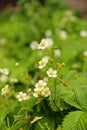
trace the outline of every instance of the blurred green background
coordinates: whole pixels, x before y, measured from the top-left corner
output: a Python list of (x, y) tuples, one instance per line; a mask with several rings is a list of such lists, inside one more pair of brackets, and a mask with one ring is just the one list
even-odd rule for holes
[[(71, 9), (64, 0), (51, 0), (47, 0), (42, 3), (37, 0), (28, 1), (26, 0), (19, 0), (14, 7), (10, 5), (3, 9), (0, 14), (0, 62), (1, 60), (0, 67), (3, 68), (9, 68), (9, 69), (11, 73), (10, 74), (7, 82), (9, 82), (10, 78), (13, 77), (18, 78), (22, 83), (24, 80), (25, 84), (26, 82), (24, 79), (24, 77), (20, 76), (19, 77), (20, 73), (27, 73), (28, 70), (31, 74), (36, 72), (36, 65), (39, 58), (36, 54), (37, 54), (37, 49), (33, 50), (32, 49), (30, 45), (31, 45), (32, 41), (37, 41), (38, 43), (40, 42), (42, 38), (49, 38), (54, 41), (54, 46), (61, 51), (61, 56), (57, 57), (58, 62), (65, 62), (67, 65), (66, 69), (76, 69), (81, 72), (86, 72), (87, 70), (87, 59), (86, 54), (85, 56), (83, 52), (87, 50), (87, 21), (81, 17), (80, 13), (77, 11), (71, 10)], [(14, 67), (17, 61), (19, 64), (18, 69)], [(0, 86), (2, 86), (1, 82)]]

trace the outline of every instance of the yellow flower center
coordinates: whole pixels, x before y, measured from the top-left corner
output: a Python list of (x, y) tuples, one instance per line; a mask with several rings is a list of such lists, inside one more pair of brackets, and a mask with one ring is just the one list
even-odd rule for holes
[(41, 46), (45, 47), (44, 46), (47, 44), (45, 42), (41, 42)]
[(40, 87), (38, 88), (40, 88), (44, 87), (43, 86), (40, 82), (38, 86)]
[(37, 94), (40, 95), (41, 94), (41, 90), (36, 91)]
[(19, 95), (20, 99), (23, 99), (25, 97), (23, 96), (25, 95), (21, 94)]
[(8, 90), (5, 86), (2, 90), (2, 91), (6, 92)]
[(41, 65), (44, 65), (45, 63), (46, 62), (42, 60), (41, 63)]
[(48, 92), (47, 88), (46, 90), (45, 88), (44, 93), (47, 94)]
[(52, 77), (54, 75), (54, 71), (50, 71), (49, 75), (50, 74)]
[(40, 117), (36, 116), (34, 119), (34, 121), (36, 121), (40, 119)]

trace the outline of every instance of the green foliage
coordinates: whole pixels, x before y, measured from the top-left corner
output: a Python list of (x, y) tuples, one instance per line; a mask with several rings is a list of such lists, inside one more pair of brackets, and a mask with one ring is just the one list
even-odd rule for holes
[[(81, 32), (87, 29), (87, 21), (79, 17), (74, 11), (69, 9), (65, 4), (65, 0), (46, 0), (42, 6), (39, 2), (35, 0), (31, 1), (23, 0), (19, 0), (17, 4), (18, 9), (11, 12), (8, 8), (3, 12), (0, 17), (0, 79), (0, 130), (86, 130), (87, 128), (87, 77), (87, 36), (82, 36)], [(38, 41), (38, 45), (42, 38), (46, 38), (50, 39), (53, 45), (48, 48), (41, 50), (31, 47), (32, 43)], [(41, 80), (47, 83), (44, 87), (48, 88), (50, 93), (49, 95), (40, 95), (43, 93), (37, 93), (38, 97), (35, 97), (34, 93), (36, 92), (36, 84)], [(56, 78), (49, 77), (47, 74), (47, 70), (51, 67), (58, 72)], [(47, 55), (48, 59), (47, 65), (43, 68), (39, 70), (39, 64), (41, 59)], [(27, 99), (24, 101), (19, 101), (18, 96), (20, 92), (27, 95)], [(9, 85), (7, 93), (2, 92), (6, 85)], [(1, 71), (6, 67), (9, 71), (8, 75), (5, 71)], [(57, 54), (54, 53), (57, 49)], [(43, 92), (43, 90), (40, 91)]]
[(66, 116), (65, 117), (63, 123), (63, 129), (61, 130), (68, 130), (66, 129), (75, 130), (86, 130), (87, 128), (87, 113), (86, 112), (78, 111), (74, 111), (76, 112), (71, 112)]

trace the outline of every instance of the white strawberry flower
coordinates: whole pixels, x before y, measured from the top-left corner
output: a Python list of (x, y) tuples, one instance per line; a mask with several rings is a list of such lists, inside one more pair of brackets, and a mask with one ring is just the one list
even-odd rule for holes
[(24, 100), (27, 100), (28, 99), (28, 95), (26, 93), (20, 92), (19, 93), (16, 97), (18, 98), (18, 102), (19, 100), (20, 102)]
[(52, 36), (52, 31), (50, 30), (46, 30), (45, 35), (48, 37)]
[(48, 62), (48, 58), (47, 57), (43, 57), (45, 58), (41, 58), (43, 59), (39, 61), (39, 65), (38, 68), (41, 69), (46, 66), (47, 62)]
[(16, 78), (12, 78), (9, 80), (13, 83), (18, 83), (18, 79)]
[(87, 31), (85, 30), (81, 30), (80, 32), (80, 36), (83, 37), (87, 37)]
[(45, 81), (41, 80), (40, 80), (35, 84), (35, 88), (38, 88), (42, 90), (47, 84)]
[(5, 85), (5, 86), (6, 87), (2, 88), (1, 92), (2, 91), (1, 95), (7, 94), (9, 91), (9, 85)]
[(60, 38), (64, 40), (67, 39), (67, 32), (63, 30), (61, 30), (60, 33)]
[(59, 49), (55, 49), (54, 52), (54, 56), (59, 57), (61, 56), (61, 50)]
[(41, 115), (41, 117), (37, 116), (31, 121), (31, 124), (43, 118)]
[(34, 88), (34, 91), (33, 96), (37, 98), (41, 96), (42, 89), (40, 88)]
[(0, 81), (2, 82), (6, 82), (8, 80), (8, 76), (4, 74), (2, 76), (1, 74)]
[(38, 44), (38, 49), (45, 49), (48, 45), (48, 41), (46, 39), (42, 39), (39, 45)]
[(41, 93), (42, 96), (47, 97), (52, 93), (50, 91), (49, 88), (44, 88)]
[(5, 75), (9, 75), (9, 69), (7, 68), (2, 68), (1, 70), (0, 68), (0, 72)]
[(57, 77), (57, 70), (52, 69), (54, 68), (49, 68), (48, 72), (47, 70), (47, 74), (49, 77), (53, 77), (53, 78)]
[(38, 42), (36, 41), (32, 41), (30, 45), (30, 48), (33, 50), (37, 49), (38, 45)]
[(49, 47), (53, 46), (54, 42), (52, 38), (46, 38), (46, 39), (48, 42), (48, 47)]

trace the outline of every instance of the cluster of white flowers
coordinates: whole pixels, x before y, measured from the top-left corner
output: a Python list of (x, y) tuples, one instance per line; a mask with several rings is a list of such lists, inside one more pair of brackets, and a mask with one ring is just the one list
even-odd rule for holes
[[(40, 80), (35, 84), (34, 93), (33, 91), (33, 96), (37, 98), (41, 96), (43, 97), (47, 97), (50, 96), (51, 93), (49, 88), (47, 86), (47, 82), (44, 80)], [(42, 50), (48, 47), (49, 45), (49, 47), (53, 45), (53, 43), (52, 39), (48, 38), (49, 39), (42, 39), (39, 45), (38, 43), (37, 46), (35, 42), (31, 44), (31, 48), (34, 49), (39, 48), (37, 49), (42, 49)], [(9, 74), (9, 69), (7, 68), (0, 68), (0, 80), (4, 81), (3, 82), (7, 81), (7, 77)], [(16, 95), (16, 97), (18, 100), (20, 102), (24, 100), (28, 100), (29, 99), (29, 95), (28, 95), (25, 93), (21, 91)], [(54, 70), (52, 67), (48, 69), (47, 72), (48, 77), (52, 78), (56, 78), (57, 76), (57, 70)], [(39, 66), (37, 67), (41, 69), (45, 67), (48, 62), (48, 57), (46, 56), (44, 57), (39, 61)], [(9, 89), (9, 85), (6, 85), (5, 87), (1, 89), (2, 95), (6, 94), (10, 91)], [(17, 83), (18, 81), (19, 80), (15, 78), (11, 78), (10, 81), (14, 83)], [(30, 122), (32, 123), (42, 118), (43, 117), (39, 117), (37, 118), (37, 116), (34, 120), (33, 118), (33, 121)], [(19, 64), (18, 62), (14, 65), (18, 66)]]
[[(35, 84), (34, 93), (33, 91), (33, 96), (37, 98), (43, 96), (43, 97), (47, 97), (51, 94), (50, 90), (47, 86), (47, 82), (44, 80), (40, 80)], [(48, 77), (52, 78), (56, 78), (57, 76), (57, 70), (54, 70), (52, 67), (48, 69), (47, 73)], [(42, 49), (42, 50), (48, 47), (48, 41), (50, 40), (44, 39), (43, 38), (38, 46), (38, 49)], [(39, 65), (38, 68), (41, 69), (45, 67), (48, 62), (48, 57), (44, 56), (46, 57), (44, 57), (39, 61)], [(18, 98), (18, 102), (19, 101), (27, 100), (29, 96), (25, 93), (21, 92), (18, 92), (20, 93), (16, 96)], [(31, 123), (32, 123), (35, 121), (33, 120)]]
[(7, 68), (0, 68), (0, 81), (2, 82), (6, 82), (8, 78), (9, 73), (9, 69)]
[[(35, 85), (33, 96), (37, 98), (41, 96), (48, 97), (51, 93), (48, 87), (46, 87), (47, 83), (46, 80), (39, 80)], [(48, 77), (52, 78), (56, 78), (57, 76), (57, 70), (54, 70), (51, 66), (47, 71), (47, 73)], [(48, 41), (50, 40), (42, 39), (39, 45), (38, 44), (38, 49), (46, 49), (44, 48), (48, 47)], [(48, 57), (46, 57), (42, 58), (39, 62), (39, 66), (37, 67), (41, 69), (45, 67), (48, 61)], [(58, 55), (59, 57), (59, 54)]]
[(9, 91), (9, 85), (7, 84), (8, 85), (4, 85), (6, 86), (2, 88), (1, 91), (1, 95), (7, 94)]
[(48, 87), (46, 87), (47, 83), (45, 81), (41, 80), (39, 80), (35, 85), (33, 96), (37, 98), (41, 96), (48, 97), (50, 95), (50, 91)]
[(20, 93), (16, 96), (19, 102), (23, 101), (24, 100), (28, 100), (29, 96), (25, 93), (21, 92), (18, 92)]
[(48, 57), (43, 57), (45, 58), (41, 58), (43, 59), (39, 61), (39, 67), (37, 68), (41, 69), (45, 67), (48, 61)]

